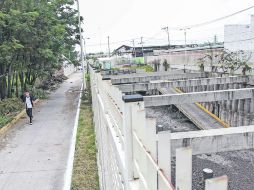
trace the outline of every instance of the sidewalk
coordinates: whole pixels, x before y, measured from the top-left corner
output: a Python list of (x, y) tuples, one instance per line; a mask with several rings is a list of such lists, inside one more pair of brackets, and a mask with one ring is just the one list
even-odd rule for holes
[(6, 135), (0, 136), (0, 190), (61, 190), (63, 186), (64, 178), (67, 162), (73, 127), (74, 127), (75, 117), (78, 104), (79, 92), (82, 80), (82, 73), (75, 73), (69, 77), (56, 92), (52, 93), (49, 99), (36, 106), (34, 110), (34, 121), (32, 126), (28, 125), (28, 118), (21, 119), (12, 129), (8, 131)]

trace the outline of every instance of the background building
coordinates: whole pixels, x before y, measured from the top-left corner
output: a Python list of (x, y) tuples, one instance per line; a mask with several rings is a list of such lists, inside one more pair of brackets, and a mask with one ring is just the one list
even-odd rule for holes
[(225, 25), (224, 30), (224, 45), (225, 49), (227, 49), (231, 51), (234, 51), (243, 50), (251, 54), (251, 58), (249, 62), (254, 63), (254, 21), (254, 15), (252, 15), (251, 18), (250, 24), (243, 24), (229, 25)]

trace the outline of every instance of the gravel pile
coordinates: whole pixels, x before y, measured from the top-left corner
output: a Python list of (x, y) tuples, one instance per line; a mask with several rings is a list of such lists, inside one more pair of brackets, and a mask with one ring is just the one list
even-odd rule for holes
[(158, 107), (146, 108), (146, 116), (149, 118), (156, 118), (157, 120), (157, 126), (161, 125), (163, 129), (161, 130), (169, 130), (172, 132), (177, 132), (194, 131), (199, 130), (190, 120), (177, 109), (174, 105), (169, 105), (171, 106), (164, 106)]
[[(193, 179), (192, 190), (203, 190), (203, 180), (202, 171), (204, 168), (208, 168), (212, 169), (214, 173), (214, 177), (222, 176), (223, 175), (227, 175), (229, 179), (229, 190), (254, 190), (254, 150), (253, 149), (249, 150), (246, 150), (227, 152), (208, 154), (197, 155), (193, 156)], [(172, 162), (172, 181), (175, 185), (175, 158), (173, 158), (171, 164)]]

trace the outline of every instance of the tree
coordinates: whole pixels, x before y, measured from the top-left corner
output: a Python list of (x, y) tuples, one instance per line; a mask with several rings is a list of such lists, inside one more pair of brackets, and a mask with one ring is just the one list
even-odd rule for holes
[(217, 72), (218, 69), (221, 69), (223, 74), (227, 73), (234, 74), (234, 72), (240, 69), (243, 75), (246, 75), (246, 72), (250, 70), (251, 68), (248, 63), (251, 57), (251, 54), (246, 52), (242, 50), (236, 51), (223, 50), (221, 53), (217, 53), (216, 55), (211, 54), (207, 54), (204, 56), (198, 59), (198, 64), (200, 68), (201, 71), (204, 70), (204, 66), (208, 61), (211, 67), (211, 72)]
[(199, 67), (201, 72), (204, 72), (205, 58), (206, 57), (201, 57), (203, 58), (199, 58), (197, 63)]
[(169, 67), (170, 69), (170, 66), (166, 59), (164, 59), (163, 64), (164, 70), (167, 71), (168, 69)]
[(159, 68), (161, 64), (159, 59), (156, 59), (152, 61), (152, 63), (154, 67), (155, 72), (159, 71)]
[(249, 54), (241, 50), (233, 52), (232, 51), (224, 50), (219, 56), (219, 62), (218, 62), (220, 66), (219, 66), (222, 70), (224, 74), (227, 73), (234, 74), (235, 71), (241, 69), (242, 74), (245, 75), (247, 71), (249, 71), (251, 68), (248, 63), (249, 59), (250, 61), (251, 54)]
[(57, 0), (49, 2), (44, 0), (21, 0), (17, 1), (11, 0), (5, 0), (0, 2), (0, 87), (0, 98), (11, 97), (14, 90), (12, 90), (15, 84), (16, 97), (21, 89), (22, 92), (28, 85), (34, 85), (37, 78), (43, 79), (46, 77), (50, 77), (55, 71), (61, 67), (62, 59), (63, 55), (70, 58), (72, 62), (77, 64), (77, 53), (75, 50), (75, 45), (79, 43), (78, 32), (78, 23), (77, 10), (73, 9), (74, 0)]

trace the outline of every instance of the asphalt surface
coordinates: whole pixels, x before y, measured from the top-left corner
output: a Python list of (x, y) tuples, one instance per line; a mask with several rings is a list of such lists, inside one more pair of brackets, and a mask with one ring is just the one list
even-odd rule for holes
[(34, 121), (32, 126), (28, 124), (28, 118), (24, 117), (11, 129), (4, 135), (0, 136), (0, 190), (58, 190), (62, 189), (64, 181), (64, 176), (66, 169), (72, 134), (72, 130), (74, 126), (76, 112), (78, 104), (79, 92), (81, 85), (82, 77), (81, 73), (75, 73), (69, 77), (69, 79), (64, 82), (58, 90), (51, 94), (48, 100), (43, 101), (37, 105), (34, 110)]

